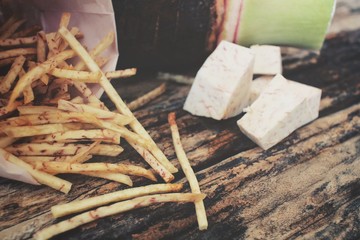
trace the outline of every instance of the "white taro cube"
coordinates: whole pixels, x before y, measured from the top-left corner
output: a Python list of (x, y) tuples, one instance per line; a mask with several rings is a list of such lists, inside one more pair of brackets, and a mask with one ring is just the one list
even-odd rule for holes
[(250, 105), (259, 97), (261, 93), (268, 85), (273, 78), (273, 76), (265, 75), (264, 75), (253, 80), (251, 84), (250, 90), (249, 105)]
[(266, 45), (254, 45), (249, 48), (254, 51), (255, 57), (254, 70), (254, 74), (272, 75), (281, 74), (282, 72), (282, 64), (281, 51), (280, 47), (276, 46)]
[(239, 114), (248, 104), (250, 89), (253, 73), (254, 55), (250, 49), (225, 41), (221, 41), (219, 45), (207, 59), (196, 75), (194, 82), (185, 102), (184, 109), (194, 115), (212, 118), (217, 120), (230, 118)]
[(246, 113), (237, 123), (243, 133), (265, 150), (270, 148), (278, 143), (298, 128), (310, 122), (318, 117), (321, 94), (321, 89), (320, 89), (285, 79), (281, 74), (275, 76), (254, 103), (250, 107), (246, 109)]

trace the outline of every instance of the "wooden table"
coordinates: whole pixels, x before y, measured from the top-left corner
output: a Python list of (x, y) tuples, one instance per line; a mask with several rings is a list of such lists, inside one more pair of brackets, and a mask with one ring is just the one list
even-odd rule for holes
[[(202, 232), (198, 230), (193, 204), (162, 204), (98, 220), (61, 235), (55, 239), (158, 239), (162, 238), (177, 239), (360, 239), (360, 29), (352, 32), (333, 34), (326, 41), (320, 56), (310, 52), (286, 50), (284, 60), (285, 76), (290, 79), (309, 84), (323, 89), (320, 118), (297, 130), (279, 144), (267, 151), (263, 151), (243, 135), (235, 124), (238, 117), (224, 121), (217, 121), (193, 116), (181, 109), (190, 87), (170, 82), (166, 93), (145, 107), (134, 113), (172, 162), (179, 166), (174, 153), (166, 114), (176, 111), (183, 145), (200, 182), (200, 187), (207, 196), (205, 201), (209, 222), (209, 230)], [(122, 185), (104, 180), (74, 175), (63, 175), (73, 183), (73, 189), (68, 196), (44, 186), (33, 186), (0, 178), (0, 239), (29, 239), (37, 230), (59, 221), (53, 219), (49, 211), (52, 205), (123, 189)], [(147, 74), (138, 77), (116, 82), (116, 87), (125, 100), (131, 100), (160, 84), (154, 75)], [(98, 158), (93, 161), (119, 162), (126, 161), (148, 167), (130, 146), (125, 145), (125, 152), (117, 158)], [(345, 18), (354, 19), (354, 24), (359, 24), (356, 10), (342, 16), (337, 15), (335, 25)], [(356, 1), (338, 1), (341, 8), (356, 6)], [(185, 192), (190, 190), (180, 171), (176, 176), (176, 182), (185, 182)], [(140, 179), (135, 179), (135, 186), (151, 183)]]

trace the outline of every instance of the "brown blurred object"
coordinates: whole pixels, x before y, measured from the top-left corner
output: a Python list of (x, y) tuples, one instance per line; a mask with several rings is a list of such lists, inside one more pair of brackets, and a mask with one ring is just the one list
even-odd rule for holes
[(161, 0), (143, 1), (145, 0), (122, 0), (118, 1), (113, 1), (114, 10), (116, 19), (120, 57), (118, 63), (119, 66), (130, 67), (140, 66), (152, 69), (177, 71), (190, 68), (201, 65), (208, 53), (208, 40), (211, 35), (216, 18), (215, 6), (216, 0), (175, 0), (171, 1)]

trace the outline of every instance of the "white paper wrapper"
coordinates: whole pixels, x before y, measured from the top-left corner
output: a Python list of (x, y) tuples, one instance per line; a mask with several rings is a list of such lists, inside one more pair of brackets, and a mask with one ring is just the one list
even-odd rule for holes
[[(62, 12), (70, 12), (71, 14), (70, 27), (75, 26), (79, 28), (84, 34), (84, 38), (81, 42), (91, 49), (108, 33), (113, 30), (116, 34), (116, 25), (114, 15), (114, 11), (112, 5), (111, 0), (50, 0), (35, 0), (31, 1), (24, 1), (29, 5), (25, 7), (27, 18), (31, 21), (36, 21), (40, 22), (46, 32), (50, 32), (57, 31)], [(19, 168), (15, 165), (7, 161), (0, 155), (0, 176), (32, 184), (39, 184), (27, 172)], [(115, 39), (114, 44), (103, 54), (110, 58), (109, 62), (103, 67), (104, 71), (115, 70), (118, 57), (118, 53), (117, 40)], [(93, 85), (92, 88), (93, 92), (99, 97), (102, 95), (103, 91), (98, 85)]]

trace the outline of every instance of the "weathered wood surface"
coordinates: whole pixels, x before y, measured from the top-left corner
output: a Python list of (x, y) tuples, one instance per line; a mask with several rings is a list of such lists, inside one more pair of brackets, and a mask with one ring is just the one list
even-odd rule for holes
[[(167, 119), (168, 112), (176, 110), (182, 142), (199, 180), (201, 189), (208, 195), (205, 202), (209, 219), (209, 230), (202, 232), (198, 231), (193, 204), (164, 204), (117, 215), (96, 221), (59, 236), (55, 239), (160, 239), (164, 238), (175, 239), (360, 239), (360, 30), (341, 34), (327, 40), (320, 57), (311, 53), (285, 58), (285, 77), (323, 88), (322, 107), (319, 119), (299, 129), (278, 145), (267, 151), (260, 150), (237, 129), (235, 118), (220, 122), (192, 116), (181, 109), (190, 86), (169, 84), (166, 93), (146, 107), (134, 112), (169, 158), (177, 165)], [(52, 205), (122, 189), (122, 185), (104, 180), (74, 175), (62, 175), (74, 183), (72, 192), (66, 195), (46, 187), (29, 185), (0, 178), (0, 239), (29, 239), (35, 231), (58, 221), (53, 219), (49, 211)], [(116, 82), (116, 86), (122, 96), (129, 101), (160, 84), (154, 77), (145, 75), (139, 77)], [(109, 158), (95, 159), (109, 162), (128, 161), (146, 166), (143, 160), (129, 146), (125, 146), (125, 152), (118, 158)], [(176, 175), (176, 181), (186, 182), (181, 172)], [(150, 183), (141, 179), (135, 179), (136, 186)], [(190, 191), (187, 184), (185, 190)]]

